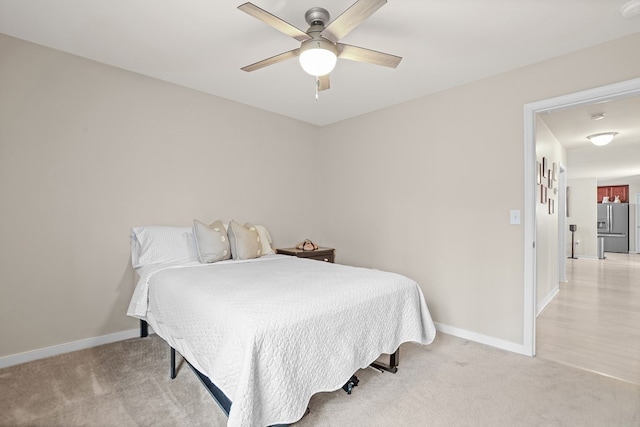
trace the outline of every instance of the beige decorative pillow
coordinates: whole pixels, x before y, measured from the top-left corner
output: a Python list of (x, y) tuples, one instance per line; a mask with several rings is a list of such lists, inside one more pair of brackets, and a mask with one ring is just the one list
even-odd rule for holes
[(200, 262), (203, 263), (211, 263), (222, 260), (226, 260), (231, 258), (230, 242), (226, 231), (222, 221), (218, 220), (209, 225), (204, 224), (200, 221), (194, 219), (193, 231)]
[(233, 259), (250, 259), (260, 257), (262, 253), (262, 246), (259, 234), (256, 228), (247, 223), (248, 227), (244, 227), (235, 221), (233, 219), (229, 224), (228, 229), (228, 233), (232, 256)]

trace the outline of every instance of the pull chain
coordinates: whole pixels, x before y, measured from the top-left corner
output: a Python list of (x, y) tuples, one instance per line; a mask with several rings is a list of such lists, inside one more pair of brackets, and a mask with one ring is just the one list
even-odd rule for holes
[(319, 99), (319, 89), (320, 81), (318, 76), (315, 77), (316, 82), (315, 87), (315, 100), (318, 101)]

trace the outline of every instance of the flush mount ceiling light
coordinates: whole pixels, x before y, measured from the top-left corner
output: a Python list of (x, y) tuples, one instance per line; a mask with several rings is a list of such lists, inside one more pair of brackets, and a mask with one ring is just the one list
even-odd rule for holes
[(605, 113), (598, 113), (590, 116), (590, 119), (593, 120), (600, 120), (604, 118), (605, 117)]
[(620, 10), (623, 17), (626, 18), (631, 18), (640, 15), (640, 0), (631, 0), (626, 3), (622, 6)]
[(587, 136), (587, 140), (588, 138), (594, 145), (599, 146), (603, 146), (609, 144), (614, 138), (618, 133), (616, 132), (607, 132), (603, 133), (600, 133)]

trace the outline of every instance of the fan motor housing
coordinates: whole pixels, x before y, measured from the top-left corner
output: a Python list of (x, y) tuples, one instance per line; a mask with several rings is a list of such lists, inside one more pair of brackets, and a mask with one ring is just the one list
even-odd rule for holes
[(320, 7), (315, 7), (308, 10), (305, 14), (305, 19), (307, 23), (311, 26), (319, 24), (326, 25), (330, 18), (329, 12), (325, 9)]

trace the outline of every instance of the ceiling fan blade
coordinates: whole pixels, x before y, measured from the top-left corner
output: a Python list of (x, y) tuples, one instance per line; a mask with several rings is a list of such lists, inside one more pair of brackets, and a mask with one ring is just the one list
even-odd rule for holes
[(255, 63), (241, 68), (244, 71), (249, 72), (254, 71), (279, 62), (295, 57), (299, 55), (299, 48), (293, 50), (285, 52)]
[(288, 36), (290, 36), (299, 41), (303, 41), (311, 39), (311, 37), (303, 31), (281, 19), (249, 2), (238, 6), (238, 9), (262, 21)]
[(330, 78), (328, 73), (327, 75), (321, 76), (318, 77), (318, 91), (321, 91), (330, 89)]
[(327, 26), (321, 33), (323, 37), (335, 43), (340, 40), (381, 7), (388, 1), (386, 0), (359, 0), (350, 7)]
[(342, 59), (346, 59), (378, 65), (394, 68), (396, 68), (402, 59), (402, 57), (376, 51), (364, 48), (340, 43), (337, 43), (338, 57)]

